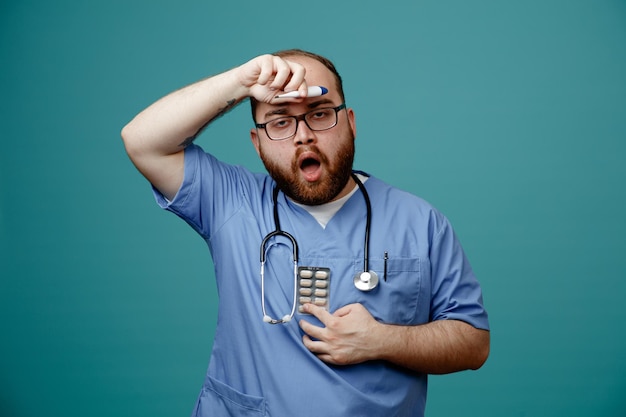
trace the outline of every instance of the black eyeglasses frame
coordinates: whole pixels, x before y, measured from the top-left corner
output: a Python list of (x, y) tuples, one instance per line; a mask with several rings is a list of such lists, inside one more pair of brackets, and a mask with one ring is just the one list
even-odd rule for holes
[[(304, 121), (308, 128), (313, 131), (322, 131), (329, 130), (336, 126), (338, 122), (338, 112), (347, 107), (345, 102), (335, 107), (321, 107), (299, 115), (291, 116), (282, 116), (268, 121), (264, 123), (255, 123), (255, 127), (258, 129), (260, 128), (264, 130), (268, 138), (273, 141), (280, 141), (289, 139), (293, 137), (297, 134), (297, 130), (300, 121)], [(275, 121), (284, 118), (295, 118), (296, 122), (296, 129), (293, 134), (284, 138), (276, 139), (272, 138), (267, 132), (266, 125)], [(310, 126), (309, 125), (305, 117), (310, 114), (321, 109), (331, 109), (335, 111), (336, 118), (335, 122), (332, 126), (322, 129), (315, 129)]]

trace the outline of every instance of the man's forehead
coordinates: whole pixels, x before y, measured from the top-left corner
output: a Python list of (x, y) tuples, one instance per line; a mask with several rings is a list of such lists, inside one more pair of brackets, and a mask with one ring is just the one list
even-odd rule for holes
[(305, 101), (301, 103), (285, 103), (276, 105), (264, 104), (269, 107), (267, 108), (260, 109), (260, 113), (264, 115), (265, 119), (273, 115), (295, 115), (301, 112), (305, 112), (320, 107), (335, 106), (334, 102), (329, 98), (324, 97), (324, 98), (311, 99), (311, 101)]

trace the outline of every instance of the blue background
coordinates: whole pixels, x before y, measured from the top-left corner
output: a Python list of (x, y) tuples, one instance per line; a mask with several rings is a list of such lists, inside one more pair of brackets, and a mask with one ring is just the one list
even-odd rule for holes
[[(452, 220), (482, 284), (492, 326), (492, 354), (482, 370), (430, 378), (428, 416), (623, 416), (626, 410), (626, 340), (624, 336), (626, 281), (626, 142), (626, 1), (609, 0), (276, 2), (240, 1), (56, 1), (26, 0), (0, 3), (0, 416), (170, 416), (190, 414), (208, 363), (217, 303), (210, 257), (202, 239), (177, 218), (156, 208), (148, 185), (126, 157), (119, 135), (122, 126), (147, 105), (176, 88), (240, 64), (258, 54), (291, 47), (309, 49), (332, 58), (344, 77), (348, 105), (355, 108), (358, 126), (356, 167), (430, 200)], [(263, 170), (247, 136), (252, 123), (246, 103), (209, 127), (197, 142), (224, 160)]]

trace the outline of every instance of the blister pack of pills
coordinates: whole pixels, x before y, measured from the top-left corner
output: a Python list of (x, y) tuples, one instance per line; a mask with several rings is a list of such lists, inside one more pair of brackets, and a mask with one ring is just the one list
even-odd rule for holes
[(330, 269), (322, 267), (312, 267), (302, 266), (298, 268), (298, 312), (303, 313), (303, 304), (311, 303), (324, 308), (328, 311), (329, 305), (330, 281)]

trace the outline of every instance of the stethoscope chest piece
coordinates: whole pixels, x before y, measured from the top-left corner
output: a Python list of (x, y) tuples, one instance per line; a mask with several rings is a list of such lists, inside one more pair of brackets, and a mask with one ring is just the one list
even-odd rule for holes
[(371, 271), (364, 271), (356, 274), (353, 279), (354, 284), (357, 289), (367, 292), (372, 290), (378, 286), (379, 280), (378, 276), (375, 272), (370, 270)]

